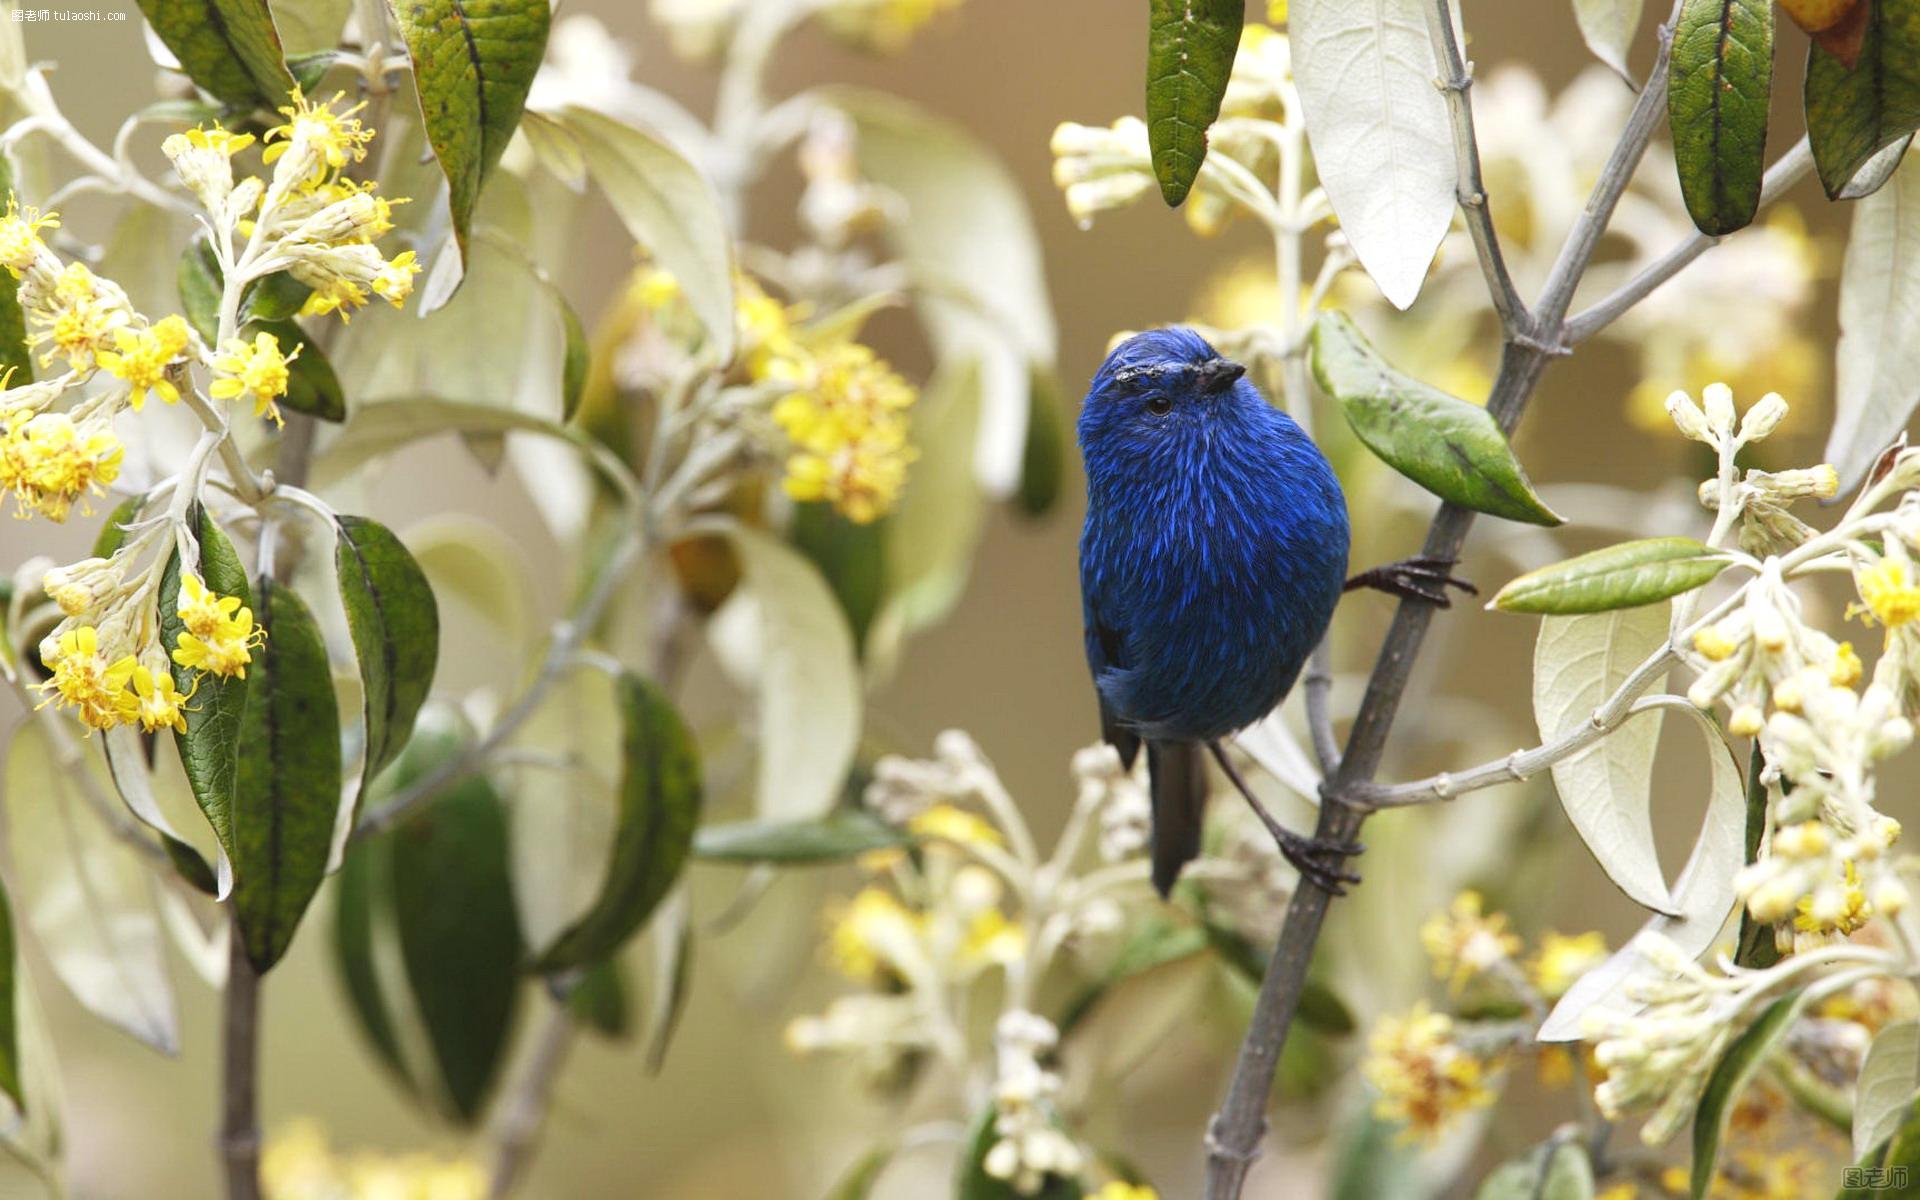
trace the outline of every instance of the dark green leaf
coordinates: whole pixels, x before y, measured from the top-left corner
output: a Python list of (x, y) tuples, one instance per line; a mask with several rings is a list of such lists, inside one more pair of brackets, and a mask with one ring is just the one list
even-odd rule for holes
[(591, 907), (540, 956), (535, 968), (545, 972), (583, 965), (610, 954), (642, 927), (677, 879), (690, 850), (703, 799), (697, 750), (680, 716), (663, 694), (641, 678), (627, 673), (618, 682), (623, 732), (623, 773), (611, 861), (600, 892)]
[(1040, 517), (1051, 511), (1059, 497), (1065, 472), (1067, 439), (1065, 410), (1060, 394), (1059, 380), (1053, 369), (1035, 364), (1030, 370), (1028, 426), (1017, 497), (1019, 510), (1029, 517)]
[(283, 354), (299, 353), (289, 361), (289, 380), (287, 393), (278, 401), (282, 407), (332, 422), (345, 420), (346, 408), (340, 381), (321, 347), (291, 320), (256, 320), (246, 327), (242, 336), (250, 340), (256, 332), (266, 332), (274, 336)]
[(624, 969), (618, 957), (609, 957), (586, 968), (567, 997), (568, 1011), (582, 1024), (609, 1038), (623, 1039), (629, 1034), (632, 1024), (632, 1000)]
[(1650, 604), (1702, 587), (1732, 564), (1728, 557), (1689, 537), (1670, 537), (1638, 540), (1607, 547), (1532, 571), (1511, 581), (1492, 599), (1491, 606), (1509, 612), (1561, 615), (1601, 612)]
[(960, 1161), (954, 1200), (1080, 1200), (1085, 1195), (1084, 1186), (1078, 1179), (1049, 1175), (1039, 1190), (1029, 1193), (1017, 1192), (1009, 1183), (989, 1175), (984, 1166), (986, 1157), (998, 1140), (994, 1125), (998, 1110), (989, 1103), (973, 1123), (963, 1156)]
[(292, 590), (264, 576), (258, 582), (259, 621), (267, 636), (249, 669), (247, 702), (242, 724), (242, 747), (232, 813), (235, 916), (249, 957), (257, 971), (266, 972), (282, 957), (324, 876), (341, 789), (340, 723), (325, 644), (307, 607)]
[(1244, 0), (1151, 0), (1146, 99), (1152, 163), (1166, 204), (1177, 207), (1186, 197), (1203, 164), (1208, 147), (1208, 130), (1217, 117), (1240, 42), (1245, 10)]
[(357, 1023), (382, 1062), (409, 1091), (416, 1090), (402, 1054), (394, 1019), (380, 982), (375, 946), (378, 932), (390, 930), (392, 917), (391, 868), (392, 845), (389, 837), (375, 837), (351, 842), (338, 876), (332, 943), (338, 973)]
[(106, 518), (96, 539), (92, 552), (94, 557), (109, 558), (121, 548), (126, 539), (125, 525), (137, 517), (145, 500), (145, 494), (141, 493), (127, 498), (119, 503)]
[(288, 103), (295, 81), (288, 68), (267, 0), (139, 0), (139, 5), (158, 37), (173, 53), (192, 82), (226, 104), (249, 109), (262, 106), (272, 108)]
[(177, 270), (177, 284), (184, 315), (205, 342), (215, 346), (218, 340), (219, 310), (223, 294), (223, 275), (212, 246), (203, 236), (190, 242), (182, 253)]
[(314, 92), (327, 72), (340, 56), (339, 50), (327, 49), (289, 57), (286, 62), (289, 71), (305, 92), (310, 93)]
[(769, 863), (789, 866), (843, 862), (870, 851), (905, 846), (913, 839), (865, 810), (841, 808), (819, 819), (787, 822), (747, 821), (702, 827), (696, 834), (692, 854), (703, 859), (746, 864)]
[(1758, 208), (1763, 174), (1774, 54), (1772, 0), (1685, 0), (1675, 32), (1670, 63), (1669, 118), (1683, 198), (1698, 229), (1710, 235), (1725, 235), (1750, 224)]
[(12, 1099), (16, 1109), (22, 1114), (26, 1113), (27, 1104), (23, 1087), (15, 999), (18, 977), (16, 947), (13, 932), (10, 897), (0, 888), (0, 1090)]
[(1709, 1078), (1695, 1112), (1692, 1137), (1691, 1197), (1696, 1200), (1705, 1196), (1715, 1176), (1715, 1161), (1728, 1119), (1746, 1085), (1780, 1043), (1800, 1012), (1805, 993), (1797, 990), (1772, 1002), (1752, 1025), (1733, 1041)]
[(1810, 46), (1804, 90), (1807, 129), (1818, 174), (1829, 197), (1839, 197), (1858, 173), (1883, 148), (1912, 135), (1920, 126), (1920, 0), (1876, 0), (1868, 6), (1865, 33), (1857, 63), (1851, 68), (1817, 45)]
[(276, 271), (254, 281), (245, 288), (240, 305), (242, 322), (258, 321), (263, 322), (289, 320), (297, 314), (312, 294), (312, 289), (285, 271)]
[(392, 532), (368, 518), (345, 516), (339, 519), (335, 554), (340, 591), (361, 673), (365, 701), (366, 755), (362, 790), (404, 747), (430, 688), (438, 660), (439, 612), (430, 585), (415, 560)]
[(824, 502), (796, 503), (789, 535), (795, 547), (818, 567), (846, 616), (856, 647), (864, 647), (867, 634), (880, 605), (885, 582), (885, 520), (862, 523), (853, 522)]
[[(505, 1061), (518, 999), (523, 944), (509, 879), (507, 817), (501, 797), (485, 776), (471, 776), (449, 789), (391, 833), (393, 913), (406, 975), (452, 1115), (465, 1122), (476, 1122)], [(429, 709), (392, 773), (392, 787), (400, 790), (464, 748), (468, 738), (458, 721)]]
[(564, 353), (562, 367), (562, 421), (571, 421), (578, 410), (583, 396), (591, 364), (591, 349), (585, 329), (578, 312), (557, 288), (552, 293), (559, 310), (564, 333)]
[[(195, 697), (185, 710), (186, 732), (174, 735), (189, 785), (229, 861), (235, 856), (232, 816), (239, 756), (238, 749), (248, 695), (248, 681), (239, 677), (223, 677), (173, 663), (172, 672), (178, 689)], [(209, 590), (223, 596), (239, 597), (244, 607), (251, 603), (247, 576), (230, 541), (207, 513), (196, 504), (188, 522), (196, 529), (200, 551), (200, 577)], [(176, 550), (164, 570), (159, 597), (161, 643), (171, 654), (185, 628), (177, 613), (181, 579), (181, 561)]]
[(550, 0), (397, 0), (392, 8), (412, 60), (418, 96), (427, 134), (448, 185), (453, 228), (464, 256), (468, 231), (481, 188), (519, 123), (526, 96), (545, 49), (550, 21)]
[(1322, 390), (1337, 400), (1357, 436), (1382, 460), (1438, 497), (1465, 508), (1520, 522), (1552, 526), (1563, 521), (1540, 500), (1499, 427), (1484, 409), (1460, 400), (1398, 372), (1381, 359), (1346, 315), (1330, 312), (1319, 317), (1312, 334), (1313, 370)]

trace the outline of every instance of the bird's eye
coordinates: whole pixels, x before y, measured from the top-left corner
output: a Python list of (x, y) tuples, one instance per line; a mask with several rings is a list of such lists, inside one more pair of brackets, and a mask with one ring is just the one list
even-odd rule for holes
[(1170, 412), (1173, 406), (1172, 399), (1164, 394), (1158, 394), (1149, 398), (1147, 405), (1148, 410), (1155, 415), (1164, 415)]

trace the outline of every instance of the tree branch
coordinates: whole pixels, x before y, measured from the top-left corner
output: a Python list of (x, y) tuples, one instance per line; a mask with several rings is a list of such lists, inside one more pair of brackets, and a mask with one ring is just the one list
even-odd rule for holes
[[(1331, 897), (1327, 891), (1304, 877), (1297, 887), (1265, 977), (1227, 1096), (1207, 1132), (1206, 1200), (1237, 1200), (1266, 1127), (1264, 1112), (1278, 1058), (1290, 1028)], [(1516, 425), (1551, 358), (1565, 352), (1564, 321), (1572, 296), (1665, 108), (1668, 62), (1677, 0), (1661, 33), (1655, 67), (1580, 217), (1574, 222), (1532, 317), (1509, 333), (1487, 409), (1506, 433)], [(1348, 800), (1378, 772), (1395, 715), (1436, 608), (1427, 603), (1401, 600), (1380, 651), (1338, 771), (1325, 786), (1316, 835), (1328, 842), (1353, 842), (1364, 822), (1366, 810)], [(1442, 503), (1430, 527), (1422, 553), (1438, 558), (1457, 559), (1475, 515), (1470, 511)], [(1444, 0), (1436, 1), (1451, 36), (1451, 12)]]
[(237, 924), (229, 923), (229, 971), (224, 994), (223, 1037), (223, 1093), (222, 1120), (218, 1148), (222, 1159), (228, 1200), (261, 1200), (259, 1166), (261, 1143), (257, 1112), (259, 989), (261, 980), (248, 957)]
[(510, 1194), (525, 1171), (548, 1110), (552, 1089), (561, 1071), (576, 1035), (574, 1019), (568, 1009), (568, 994), (573, 986), (571, 981), (548, 994), (548, 1008), (526, 1068), (509, 1093), (501, 1099), (494, 1131), (495, 1158), (487, 1192), (488, 1200), (502, 1200)]
[(1435, 81), (1446, 97), (1452, 127), (1457, 169), (1456, 196), (1485, 277), (1491, 301), (1505, 332), (1525, 328), (1530, 315), (1512, 280), (1500, 248), (1485, 189), (1470, 97), (1473, 71), (1462, 55), (1452, 16), (1452, 0), (1433, 0), (1426, 14), (1435, 57), (1442, 75)]
[[(1633, 308), (1675, 275), (1723, 239), (1696, 231), (1645, 267), (1617, 289), (1567, 322), (1566, 341), (1573, 345), (1586, 340)], [(1763, 208), (1793, 186), (1808, 173), (1813, 163), (1808, 139), (1804, 136), (1769, 168), (1764, 176), (1760, 203)]]

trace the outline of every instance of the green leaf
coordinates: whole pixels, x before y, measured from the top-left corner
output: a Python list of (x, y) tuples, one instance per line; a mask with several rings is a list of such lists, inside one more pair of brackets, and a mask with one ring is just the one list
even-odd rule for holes
[(1851, 223), (1840, 278), (1838, 309), (1840, 337), (1834, 352), (1834, 413), (1823, 457), (1837, 469), (1843, 493), (1854, 490), (1888, 446), (1908, 425), (1920, 396), (1911, 384), (1920, 366), (1920, 156), (1908, 156), (1883, 187), (1852, 206)]
[(674, 892), (660, 907), (654, 918), (649, 938), (653, 958), (650, 985), (650, 1009), (647, 1025), (647, 1070), (652, 1074), (659, 1074), (690, 995), (692, 976), (694, 945), (690, 906), (685, 888)]
[(832, 590), (849, 625), (856, 649), (863, 646), (881, 602), (885, 578), (886, 521), (856, 523), (836, 512), (828, 502), (796, 503), (788, 536), (798, 550), (816, 565)]
[(1065, 409), (1060, 393), (1059, 379), (1052, 369), (1035, 365), (1030, 372), (1029, 408), (1027, 430), (1020, 480), (1016, 496), (1019, 510), (1026, 516), (1037, 518), (1049, 513), (1058, 501), (1064, 479), (1068, 439)]
[(864, 810), (844, 807), (816, 820), (784, 821), (749, 821), (700, 827), (691, 851), (697, 857), (714, 861), (747, 864), (810, 865), (844, 862), (867, 852), (911, 845), (912, 837)]
[(1729, 1118), (1742, 1090), (1780, 1043), (1800, 1013), (1806, 993), (1798, 989), (1772, 1002), (1749, 1028), (1733, 1041), (1709, 1078), (1695, 1112), (1692, 1137), (1691, 1197), (1695, 1200), (1702, 1200), (1714, 1180), (1716, 1156)]
[(583, 965), (610, 954), (642, 927), (677, 879), (690, 851), (702, 801), (699, 754), (678, 712), (660, 691), (640, 677), (626, 673), (618, 682), (624, 761), (611, 860), (600, 891), (591, 907), (540, 956), (535, 969), (546, 972)]
[(223, 296), (223, 275), (211, 243), (204, 237), (197, 237), (182, 251), (177, 270), (177, 284), (183, 314), (203, 340), (211, 346), (218, 342), (219, 307)]
[(121, 548), (127, 537), (125, 525), (137, 518), (146, 498), (142, 492), (126, 498), (115, 507), (105, 520), (96, 539), (92, 552), (94, 557), (109, 558)]
[(1151, 0), (1147, 64), (1146, 103), (1152, 163), (1165, 201), (1172, 208), (1182, 204), (1200, 171), (1208, 149), (1208, 129), (1217, 118), (1237, 52), (1245, 15), (1244, 0)]
[(577, 311), (557, 288), (551, 290), (561, 318), (564, 336), (561, 394), (562, 402), (562, 420), (570, 422), (578, 411), (591, 365), (591, 347), (582, 321)]
[(270, 273), (248, 284), (241, 297), (240, 314), (243, 322), (256, 321), (263, 322), (286, 321), (297, 315), (312, 293), (312, 288), (298, 281), (291, 273), (283, 270)]
[(235, 917), (248, 955), (256, 970), (265, 973), (282, 957), (325, 873), (341, 787), (340, 723), (325, 644), (308, 608), (292, 590), (263, 575), (257, 584), (258, 619), (267, 636), (249, 669), (247, 702), (241, 728), (242, 749), (232, 812)]
[[(16, 387), (34, 381), (33, 359), (26, 344), (27, 329), (18, 297), (19, 282), (9, 277), (0, 281), (0, 377), (7, 386)], [(0, 153), (0, 194), (12, 195), (14, 187), (11, 161), (5, 153)]]
[(291, 320), (256, 320), (243, 329), (241, 337), (250, 341), (257, 332), (265, 332), (274, 336), (282, 353), (288, 355), (298, 354), (290, 359), (288, 389), (278, 402), (281, 407), (331, 422), (343, 422), (346, 415), (345, 400), (340, 381), (324, 351), (301, 327)]
[(339, 517), (335, 555), (340, 591), (362, 678), (366, 728), (366, 767), (361, 778), (368, 783), (400, 753), (432, 684), (439, 650), (439, 615), (433, 592), (417, 562), (391, 531), (366, 517)]
[(1806, 124), (1817, 171), (1829, 198), (1837, 198), (1876, 153), (1920, 129), (1920, 0), (1875, 0), (1869, 6), (1859, 58), (1851, 69), (1818, 45), (1810, 45), (1804, 88)]
[(1371, 347), (1355, 325), (1342, 313), (1322, 313), (1311, 334), (1313, 369), (1322, 390), (1337, 400), (1357, 436), (1383, 461), (1440, 498), (1458, 506), (1524, 523), (1551, 526), (1563, 521), (1540, 500), (1499, 427), (1484, 409), (1457, 399), (1393, 369)]
[(4, 889), (0, 889), (0, 1090), (13, 1100), (16, 1110), (24, 1114), (28, 1108), (22, 1077), (19, 1033), (15, 1004), (16, 990), (20, 977), (10, 898)]
[(1905, 1112), (1904, 1121), (1893, 1135), (1859, 1160), (1857, 1171), (1843, 1172), (1843, 1185), (1835, 1200), (1881, 1200), (1892, 1195), (1907, 1196), (1913, 1179), (1920, 1178), (1920, 1098), (1916, 1098)]
[[(505, 1062), (518, 1001), (523, 945), (509, 879), (506, 810), (500, 795), (485, 776), (471, 776), (448, 790), (390, 834), (393, 915), (406, 977), (451, 1114), (469, 1125), (477, 1120)], [(430, 709), (392, 773), (392, 785), (397, 791), (462, 751), (470, 737), (458, 720)]]
[(1080, 1025), (1109, 991), (1132, 978), (1202, 953), (1209, 945), (1208, 932), (1194, 925), (1176, 922), (1163, 915), (1139, 923), (1100, 978), (1087, 986), (1063, 1010), (1057, 1025), (1063, 1036)]
[(392, 847), (390, 837), (376, 837), (352, 842), (339, 871), (331, 942), (335, 965), (356, 1023), (374, 1048), (379, 1059), (410, 1092), (417, 1090), (402, 1050), (398, 1030), (381, 981), (376, 944), (381, 935), (392, 931), (391, 865)]
[(732, 359), (735, 341), (733, 245), (725, 224), (724, 209), (708, 177), (674, 148), (645, 131), (590, 108), (568, 106), (552, 113), (535, 114), (571, 137), (578, 146), (589, 171), (629, 233), (678, 284), (705, 329), (713, 356), (722, 362)]
[(608, 957), (587, 967), (567, 997), (567, 1009), (582, 1024), (609, 1038), (624, 1039), (632, 1028), (632, 1000), (623, 968), (618, 957)]
[(242, 108), (275, 108), (288, 102), (295, 81), (288, 68), (267, 0), (139, 0), (139, 6), (161, 41), (171, 50), (192, 82), (226, 104)]
[(1380, 1200), (1385, 1197), (1416, 1197), (1425, 1194), (1414, 1152), (1402, 1136), (1403, 1128), (1376, 1117), (1365, 1108), (1348, 1122), (1335, 1151), (1331, 1171), (1330, 1200)]
[(1698, 229), (1710, 235), (1725, 235), (1750, 224), (1758, 208), (1763, 178), (1774, 52), (1772, 0), (1685, 0), (1675, 32), (1670, 63), (1669, 120), (1684, 201)]
[(1490, 607), (1510, 612), (1555, 615), (1597, 613), (1658, 602), (1704, 586), (1732, 564), (1729, 557), (1693, 539), (1684, 537), (1664, 537), (1621, 543), (1540, 568), (1512, 580), (1490, 601)]
[(1855, 1090), (1852, 1142), (1855, 1160), (1862, 1159), (1874, 1147), (1891, 1137), (1901, 1126), (1920, 1087), (1920, 1022), (1909, 1019), (1888, 1024), (1874, 1037), (1862, 1061)]
[[(248, 697), (248, 680), (200, 672), (174, 662), (171, 667), (177, 689), (195, 698), (185, 709), (186, 731), (174, 736), (193, 797), (213, 828), (221, 852), (220, 875), (229, 880), (235, 853), (233, 814), (239, 755), (239, 744)], [(199, 575), (210, 592), (241, 599), (243, 606), (251, 606), (248, 578), (229, 539), (204, 509), (196, 504), (188, 522), (197, 532), (200, 554)], [(177, 613), (182, 567), (177, 549), (164, 569), (159, 596), (160, 644), (171, 653), (185, 627)]]
[(1523, 1156), (1503, 1164), (1490, 1173), (1475, 1194), (1475, 1200), (1591, 1200), (1595, 1191), (1593, 1171), (1587, 1152), (1577, 1138), (1547, 1141)]
[(1084, 1185), (1076, 1178), (1049, 1175), (1037, 1192), (1017, 1192), (1009, 1183), (989, 1175), (985, 1169), (985, 1158), (999, 1139), (994, 1127), (997, 1114), (996, 1106), (988, 1104), (974, 1121), (968, 1135), (966, 1147), (960, 1160), (954, 1200), (1080, 1200), (1085, 1194)]
[(545, 50), (551, 17), (550, 0), (397, 0), (392, 9), (412, 61), (418, 97), (428, 139), (449, 186), (449, 203), (454, 231), (463, 259), (473, 213), (486, 177), (498, 161), (520, 120), (525, 99)]
[(837, 1181), (827, 1196), (827, 1200), (870, 1200), (875, 1185), (898, 1149), (893, 1143), (886, 1143), (869, 1151), (854, 1162)]

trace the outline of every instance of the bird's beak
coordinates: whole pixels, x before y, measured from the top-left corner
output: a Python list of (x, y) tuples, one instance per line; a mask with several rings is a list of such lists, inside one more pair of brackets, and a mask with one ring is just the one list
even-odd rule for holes
[(1200, 365), (1197, 378), (1200, 390), (1208, 394), (1221, 392), (1229, 388), (1245, 374), (1247, 368), (1242, 364), (1218, 356)]

